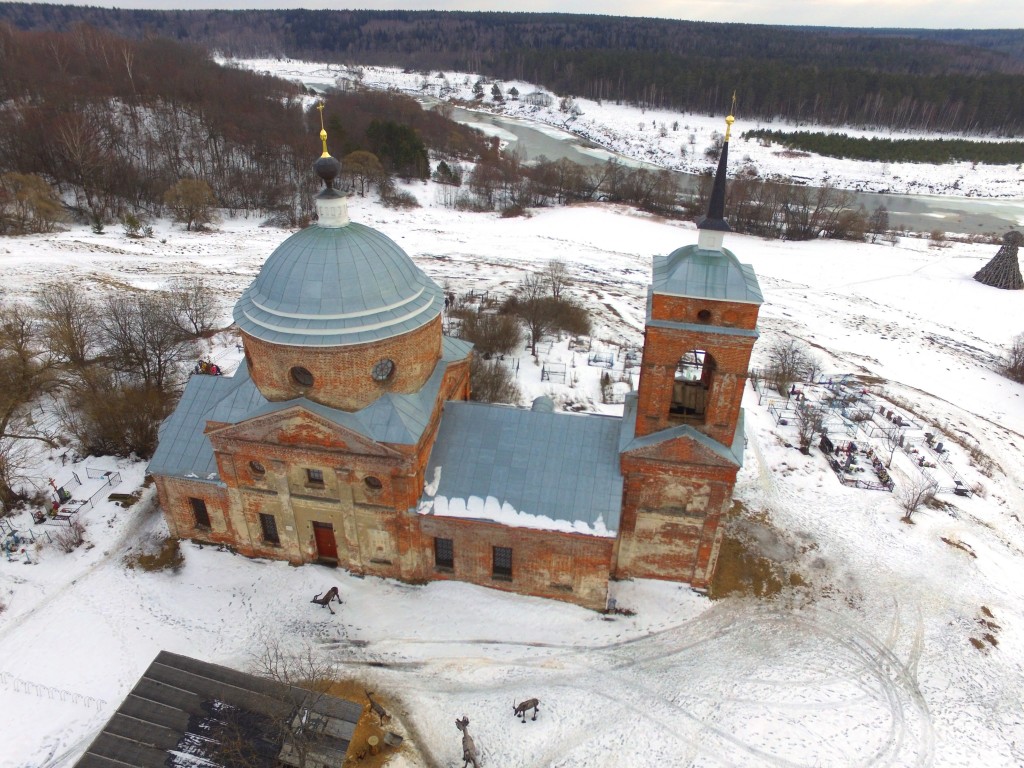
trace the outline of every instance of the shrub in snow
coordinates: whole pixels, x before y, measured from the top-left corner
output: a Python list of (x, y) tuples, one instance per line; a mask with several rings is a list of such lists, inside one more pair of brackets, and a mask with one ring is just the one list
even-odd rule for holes
[(53, 538), (54, 545), (61, 551), (65, 553), (69, 553), (73, 551), (85, 541), (84, 536), (85, 528), (83, 524), (77, 520), (72, 520), (68, 526), (59, 529)]
[(487, 361), (474, 353), (470, 365), (470, 375), (471, 397), (473, 401), (513, 404), (518, 404), (521, 399), (521, 392), (512, 375), (511, 371), (497, 360)]
[(1024, 333), (1016, 336), (1013, 341), (1001, 368), (1003, 374), (1014, 381), (1024, 383)]

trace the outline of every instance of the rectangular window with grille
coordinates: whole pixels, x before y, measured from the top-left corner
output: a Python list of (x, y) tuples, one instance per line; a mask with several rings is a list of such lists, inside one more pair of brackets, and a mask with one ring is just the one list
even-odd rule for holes
[(189, 500), (195, 520), (195, 526), (198, 528), (210, 528), (211, 524), (210, 519), (205, 501), (199, 498), (190, 498)]
[(494, 546), (493, 549), (493, 557), (492, 578), (498, 580), (512, 580), (512, 548)]
[(280, 542), (275, 516), (270, 514), (262, 514), (261, 512), (260, 517), (263, 539), (265, 542), (277, 544)]
[(448, 538), (442, 538), (434, 537), (435, 559), (435, 566), (440, 569), (446, 569), (450, 570), (454, 568), (454, 555), (453, 540)]
[(307, 469), (306, 471), (308, 483), (313, 484), (323, 485), (324, 481), (322, 470), (316, 469)]

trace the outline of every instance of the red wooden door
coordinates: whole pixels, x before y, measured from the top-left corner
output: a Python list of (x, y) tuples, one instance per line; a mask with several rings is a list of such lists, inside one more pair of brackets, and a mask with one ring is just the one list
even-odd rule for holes
[(313, 527), (318, 557), (322, 559), (328, 559), (336, 561), (338, 557), (337, 543), (334, 534), (333, 526), (331, 523), (313, 522)]

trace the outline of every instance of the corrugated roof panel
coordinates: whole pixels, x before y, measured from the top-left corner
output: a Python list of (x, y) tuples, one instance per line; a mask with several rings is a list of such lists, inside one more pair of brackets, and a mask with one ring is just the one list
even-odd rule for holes
[[(307, 691), (167, 652), (161, 652), (144, 674), (135, 688), (77, 763), (75, 768), (165, 768), (169, 765), (209, 765), (206, 746), (217, 751), (216, 733), (203, 727), (220, 705), (230, 704), (249, 714), (238, 721), (241, 725), (264, 713), (272, 713), (276, 719), (290, 712), (302, 701), (315, 713), (336, 719), (327, 730), (333, 738), (324, 746), (342, 761), (363, 708), (354, 702), (319, 694), (314, 697)], [(253, 756), (253, 766), (268, 768), (276, 765), (281, 740), (268, 740), (265, 730), (245, 734), (261, 747)], [(192, 716), (144, 698), (135, 692), (146, 692), (150, 695), (187, 703)]]

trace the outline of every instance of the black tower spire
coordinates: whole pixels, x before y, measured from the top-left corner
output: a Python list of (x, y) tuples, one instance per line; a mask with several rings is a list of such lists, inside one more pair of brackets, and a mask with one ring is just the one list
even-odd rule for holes
[(733, 111), (735, 106), (735, 93), (733, 99), (733, 109), (725, 119), (727, 126), (708, 208), (707, 215), (699, 219), (697, 223), (698, 229), (705, 229), (723, 232), (732, 232), (731, 228), (725, 219), (725, 205), (728, 150), (731, 133), (731, 127), (734, 121)]

